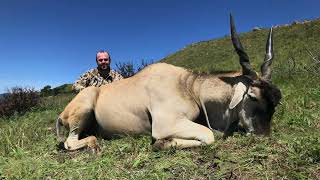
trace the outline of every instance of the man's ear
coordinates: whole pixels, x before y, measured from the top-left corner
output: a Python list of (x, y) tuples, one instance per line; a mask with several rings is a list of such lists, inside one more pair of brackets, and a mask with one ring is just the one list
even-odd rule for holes
[(240, 82), (236, 85), (234, 94), (231, 101), (229, 105), (229, 109), (232, 109), (236, 107), (243, 99), (244, 93), (246, 92), (247, 88), (242, 82)]

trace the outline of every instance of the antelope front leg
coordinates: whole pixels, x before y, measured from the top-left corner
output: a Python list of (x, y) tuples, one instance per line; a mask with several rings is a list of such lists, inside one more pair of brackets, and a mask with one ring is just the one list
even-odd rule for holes
[[(164, 132), (169, 132), (171, 133), (166, 135), (162, 134), (158, 136), (163, 138), (161, 138), (153, 137), (157, 139), (153, 146), (156, 149), (165, 149), (173, 147), (180, 148), (186, 148), (212, 144), (214, 141), (214, 136), (211, 130), (208, 128), (202, 125), (193, 122), (187, 119), (182, 119), (177, 122), (175, 126)], [(153, 135), (157, 136), (155, 132)]]

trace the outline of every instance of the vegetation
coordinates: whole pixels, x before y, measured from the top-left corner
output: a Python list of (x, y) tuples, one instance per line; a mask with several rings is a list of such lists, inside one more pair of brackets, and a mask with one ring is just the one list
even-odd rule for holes
[(130, 61), (126, 62), (117, 62), (116, 64), (116, 68), (119, 73), (125, 78), (127, 78), (132, 76), (143, 69), (144, 67), (148, 66), (148, 65), (153, 63), (153, 61), (151, 61), (141, 60), (140, 64), (134, 64), (134, 63)]
[(18, 87), (14, 87), (6, 93), (3, 96), (0, 100), (0, 117), (8, 117), (14, 115), (15, 113), (22, 114), (39, 104), (40, 98), (37, 92), (33, 89)]
[(50, 85), (47, 85), (40, 90), (40, 94), (42, 97), (47, 96), (53, 96), (64, 93), (72, 93), (72, 84), (63, 84), (63, 85), (53, 88), (52, 89)]
[[(163, 151), (152, 151), (150, 144), (152, 139), (148, 136), (142, 136), (132, 137), (128, 136), (110, 141), (98, 139), (103, 151), (100, 155), (94, 155), (87, 151), (66, 152), (57, 150), (56, 145), (57, 144), (54, 126), (55, 120), (59, 114), (74, 95), (68, 94), (45, 97), (39, 106), (23, 115), (15, 115), (9, 118), (0, 118), (0, 178), (23, 179), (38, 179), (42, 178), (67, 179), (197, 179), (281, 179), (318, 179), (320, 175), (320, 88), (319, 84), (320, 28), (320, 21), (314, 21), (304, 24), (299, 24), (274, 29), (275, 56), (273, 66), (273, 81), (282, 91), (283, 96), (282, 105), (278, 107), (273, 119), (272, 137), (245, 136), (237, 134), (223, 141), (221, 134), (215, 132), (216, 142), (210, 146), (181, 150), (174, 149)], [(195, 71), (235, 70), (240, 69), (237, 56), (232, 47), (229, 37), (196, 43), (162, 60), (162, 61), (186, 67)], [(243, 33), (240, 37), (251, 59), (253, 67), (258, 70), (263, 59), (267, 30)]]

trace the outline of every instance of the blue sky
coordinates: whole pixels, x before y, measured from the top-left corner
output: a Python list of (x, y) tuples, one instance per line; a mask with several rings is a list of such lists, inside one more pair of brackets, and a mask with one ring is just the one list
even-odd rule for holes
[(112, 1), (104, 0), (18, 0), (0, 0), (0, 93), (13, 86), (33, 87), (39, 89), (46, 85), (56, 86), (73, 82), (85, 71), (96, 66), (95, 61), (95, 52), (100, 49), (106, 49), (110, 51), (113, 62), (111, 67), (114, 67), (116, 61), (128, 61), (139, 62), (143, 59), (157, 61), (192, 43), (213, 39), (229, 34), (229, 12), (233, 13), (236, 23), (239, 32), (250, 31), (254, 26), (269, 27), (273, 25), (290, 23), (295, 20), (313, 19), (320, 16), (320, 0), (238, 0), (137, 0), (116, 0)]

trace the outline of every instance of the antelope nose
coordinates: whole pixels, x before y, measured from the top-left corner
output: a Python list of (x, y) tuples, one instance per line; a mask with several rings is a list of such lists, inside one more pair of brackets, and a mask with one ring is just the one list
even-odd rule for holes
[(255, 132), (251, 129), (249, 129), (246, 134), (246, 136), (250, 136)]

